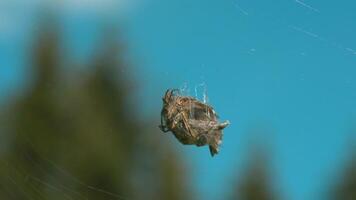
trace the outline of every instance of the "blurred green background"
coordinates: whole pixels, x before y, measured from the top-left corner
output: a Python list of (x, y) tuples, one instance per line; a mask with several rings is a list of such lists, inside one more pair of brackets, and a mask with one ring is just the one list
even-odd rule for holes
[[(232, 121), (232, 126), (247, 116), (242, 114), (267, 106), (262, 104), (252, 108), (235, 107), (231, 102), (238, 102), (234, 95), (245, 88), (251, 96), (241, 97), (242, 101), (256, 101), (251, 91), (257, 87), (253, 85), (243, 85), (233, 81), (239, 72), (255, 71), (253, 67), (249, 69), (240, 68), (229, 71), (225, 77), (218, 65), (212, 68), (199, 66), (193, 70), (185, 66), (178, 66), (182, 61), (181, 56), (193, 65), (197, 62), (191, 55), (201, 56), (206, 63), (216, 55), (221, 61), (210, 60), (210, 63), (226, 64), (226, 55), (207, 48), (196, 43), (183, 38), (187, 30), (194, 30), (194, 23), (210, 25), (199, 17), (178, 20), (171, 23), (158, 23), (159, 26), (147, 27), (141, 22), (144, 32), (135, 34), (147, 36), (145, 45), (159, 46), (168, 41), (168, 46), (174, 49), (183, 41), (189, 44), (187, 48), (178, 48), (179, 55), (162, 52), (159, 57), (172, 63), (172, 67), (158, 66), (156, 70), (137, 66), (145, 62), (128, 53), (136, 52), (139, 56), (142, 52), (129, 49), (141, 41), (127, 39), (127, 34), (116, 20), (122, 17), (110, 14), (104, 16), (110, 19), (101, 24), (100, 29), (96, 26), (89, 28), (81, 22), (87, 19), (77, 15), (76, 20), (55, 14), (56, 6), (50, 8), (39, 1), (34, 31), (23, 36), (31, 41), (24, 52), (19, 53), (18, 44), (11, 40), (1, 40), (0, 72), (2, 95), (0, 121), (0, 199), (117, 199), (134, 200), (159, 199), (165, 200), (210, 199), (259, 200), (298, 199), (294, 194), (304, 190), (297, 190), (310, 185), (308, 181), (295, 183), (297, 188), (286, 190), (280, 179), (285, 170), (275, 158), (274, 140), (281, 139), (274, 136), (273, 120), (266, 124), (251, 123), (245, 138), (238, 136), (237, 129), (226, 129), (227, 141), (217, 158), (210, 158), (207, 150), (180, 145), (174, 138), (160, 132), (158, 125), (161, 101), (160, 97), (166, 88), (184, 79), (196, 78), (195, 75), (207, 74), (206, 81), (210, 84), (230, 80), (237, 89), (226, 88), (220, 93), (213, 87), (211, 96), (218, 106), (221, 116)], [(340, 163), (335, 164), (335, 173), (326, 178), (319, 174), (319, 178), (309, 182), (325, 182), (318, 195), (309, 199), (351, 200), (356, 199), (356, 153), (353, 132), (345, 143), (347, 152), (341, 155)], [(309, 149), (297, 155), (301, 157), (288, 173), (288, 177), (303, 177), (304, 165), (322, 165), (311, 158), (313, 151)], [(256, 76), (240, 73), (248, 79), (263, 79), (271, 71), (279, 73), (283, 70), (275, 66), (265, 69), (268, 73), (261, 72), (258, 62), (252, 61), (258, 72)], [(234, 52), (229, 41), (225, 41), (221, 33), (209, 37), (200, 32), (196, 35), (213, 43), (226, 42), (228, 52)], [(254, 45), (261, 48), (270, 41), (253, 28), (241, 31), (259, 35), (259, 40)], [(161, 37), (157, 32), (170, 30), (167, 24), (174, 30), (175, 25), (187, 27), (170, 36)], [(25, 74), (18, 73), (13, 77), (5, 73), (17, 65), (24, 65)], [(231, 145), (247, 145), (244, 157), (240, 158)], [(249, 49), (242, 61), (249, 63), (251, 55), (259, 51), (246, 44), (241, 44)], [(77, 25), (83, 29), (71, 41), (66, 34)], [(194, 14), (199, 13), (186, 2), (171, 4), (176, 9), (187, 6)], [(235, 11), (247, 17), (253, 14), (242, 9), (239, 2), (235, 2)], [(6, 79), (21, 79), (23, 86), (5, 85)], [(265, 57), (256, 58), (272, 65), (278, 51), (272, 51), (270, 60)], [(84, 51), (83, 55), (71, 55), (72, 50), (80, 48), (89, 49), (91, 53)], [(322, 156), (324, 151), (315, 143), (308, 145)], [(225, 29), (219, 29), (221, 23), (214, 23), (221, 32), (233, 32), (228, 22)], [(296, 155), (292, 150), (280, 150), (276, 153), (285, 152), (289, 158)], [(81, 42), (86, 39), (96, 41), (88, 48)], [(312, 140), (304, 135), (298, 144), (302, 149), (305, 141)], [(161, 81), (154, 84), (148, 83), (149, 75)], [(204, 4), (201, 8), (207, 10), (222, 9)], [(331, 41), (318, 38), (325, 41), (323, 45), (335, 49)], [(289, 62), (291, 56), (283, 51), (282, 57)], [(158, 13), (161, 21), (170, 13)], [(337, 58), (351, 64), (353, 60), (347, 60), (341, 55)], [(334, 104), (331, 109), (337, 117), (338, 109)], [(316, 54), (314, 62), (321, 60), (322, 54)], [(354, 71), (349, 71), (350, 80), (354, 81)], [(291, 28), (304, 34), (311, 34), (298, 28)], [(263, 114), (269, 117), (272, 113), (262, 109)], [(274, 26), (286, 24), (278, 19)], [(9, 57), (19, 54), (23, 57), (14, 57), (10, 63)], [(316, 139), (321, 143), (324, 139), (316, 135)], [(197, 47), (202, 50), (199, 54), (193, 50)], [(155, 51), (145, 55), (155, 57)], [(302, 86), (297, 85), (295, 90), (303, 90)], [(239, 119), (232, 118), (235, 113), (239, 114)], [(95, 3), (88, 10), (102, 4)], [(4, 5), (0, 10), (12, 9)], [(345, 89), (345, 93), (352, 93), (352, 89)], [(335, 154), (340, 150), (328, 149)], [(288, 70), (289, 78), (295, 75)], [(1, 37), (9, 32), (1, 31)], [(272, 80), (267, 79), (266, 84), (271, 84)], [(92, 34), (85, 34), (88, 28)], [(349, 107), (351, 114), (355, 107)], [(328, 129), (329, 124), (325, 124), (323, 128)], [(328, 161), (333, 164), (332, 155)], [(307, 77), (311, 74), (306, 73), (302, 78)], [(333, 140), (337, 136), (327, 138)], [(96, 35), (94, 40), (90, 35)], [(344, 52), (346, 47), (340, 47)], [(184, 73), (190, 73), (186, 78)], [(343, 135), (337, 132), (333, 135)], [(258, 21), (255, 17), (252, 22)]]
[(193, 198), (189, 183), (185, 178), (187, 174), (180, 156), (156, 135), (151, 133), (160, 131), (147, 129), (144, 124), (153, 122), (138, 119), (136, 107), (128, 106), (129, 97), (134, 90), (129, 78), (121, 75), (120, 70), (129, 68), (122, 58), (123, 49), (117, 40), (110, 36), (113, 32), (107, 37), (102, 39), (104, 48), (97, 51), (97, 56), (84, 73), (71, 76), (64, 75), (71, 69), (65, 69), (60, 66), (63, 61), (59, 53), (59, 38), (56, 32), (57, 28), (46, 22), (40, 30), (32, 52), (33, 60), (31, 70), (33, 78), (31, 85), (28, 89), (14, 98), (2, 108), (1, 127), (1, 154), (0, 199), (188, 199)]

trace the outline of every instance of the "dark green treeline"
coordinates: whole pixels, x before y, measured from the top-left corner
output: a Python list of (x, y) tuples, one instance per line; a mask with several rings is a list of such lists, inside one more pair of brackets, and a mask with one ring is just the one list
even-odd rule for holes
[(60, 39), (51, 26), (39, 33), (33, 50), (32, 65), (33, 79), (25, 92), (13, 99), (3, 110), (1, 119), (2, 143), (0, 175), (0, 199), (129, 199), (192, 199), (191, 189), (184, 173), (185, 168), (178, 155), (167, 145), (161, 143), (157, 137), (159, 129), (149, 130), (143, 125), (150, 122), (142, 122), (137, 119), (137, 113), (131, 113), (135, 108), (128, 107), (129, 96), (134, 92), (131, 88), (130, 82), (121, 71), (131, 69), (125, 62), (122, 56), (120, 43), (113, 37), (108, 37), (104, 39), (92, 63), (84, 68), (88, 68), (87, 73), (68, 76), (63, 75), (74, 73), (70, 68), (61, 66), (64, 62), (60, 52)]
[[(151, 128), (151, 120), (143, 121), (138, 119), (137, 108), (132, 105), (130, 100), (135, 90), (132, 82), (123, 72), (131, 69), (124, 59), (124, 49), (111, 33), (104, 38), (98, 48), (94, 61), (82, 68), (89, 68), (83, 73), (72, 72), (69, 66), (61, 66), (67, 62), (61, 54), (60, 38), (52, 27), (47, 26), (39, 34), (32, 52), (32, 79), (24, 92), (2, 108), (1, 118), (0, 179), (0, 199), (13, 199), (17, 200), (28, 199), (72, 200), (91, 199), (95, 200), (106, 199), (148, 200), (152, 199), (183, 200), (196, 199), (189, 172), (185, 167), (184, 160), (167, 144), (160, 139), (160, 130)], [(274, 178), (269, 176), (268, 155), (251, 153), (251, 161), (234, 185), (226, 189), (226, 194), (233, 194), (228, 199), (241, 200), (275, 200), (284, 199), (274, 191)], [(329, 191), (328, 196), (332, 200), (337, 199), (352, 200), (356, 199), (356, 159), (352, 159), (345, 169), (340, 171), (340, 177)]]

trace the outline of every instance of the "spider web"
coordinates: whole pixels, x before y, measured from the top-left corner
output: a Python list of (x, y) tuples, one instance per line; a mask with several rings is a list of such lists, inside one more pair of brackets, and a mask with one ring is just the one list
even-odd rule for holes
[[(209, 104), (209, 101), (207, 93), (207, 86), (204, 80), (203, 82), (196, 84), (195, 84), (193, 88), (190, 87), (188, 83), (189, 82), (184, 82), (179, 88), (179, 95), (186, 96), (194, 97), (197, 100), (207, 105)], [(189, 103), (190, 107), (190, 111), (189, 112), (190, 118), (193, 118), (194, 114), (193, 103), (191, 102)], [(208, 112), (208, 107), (206, 107), (206, 112), (210, 118), (210, 112)], [(191, 92), (192, 90), (194, 91), (194, 95), (193, 96)]]
[[(3, 187), (0, 187), (2, 191), (8, 194), (11, 199), (16, 199), (15, 195), (9, 190), (9, 187), (14, 186), (27, 199), (32, 199), (35, 195), (39, 199), (47, 199), (52, 195), (62, 196), (64, 199), (73, 200), (77, 199), (84, 200), (90, 199), (89, 194), (85, 195), (79, 191), (85, 190), (103, 194), (107, 199), (128, 200), (129, 198), (101, 188), (86, 184), (86, 183), (73, 175), (67, 170), (62, 167), (58, 164), (47, 158), (39, 153), (34, 145), (27, 137), (26, 141), (22, 144), (30, 147), (33, 155), (26, 151), (22, 151), (16, 156), (22, 157), (39, 173), (35, 174), (26, 172), (23, 166), (17, 165), (11, 160), (3, 160), (2, 165), (6, 167), (9, 173), (4, 173), (8, 184)], [(57, 180), (59, 175), (64, 181)], [(46, 180), (45, 180), (37, 176), (46, 177)]]

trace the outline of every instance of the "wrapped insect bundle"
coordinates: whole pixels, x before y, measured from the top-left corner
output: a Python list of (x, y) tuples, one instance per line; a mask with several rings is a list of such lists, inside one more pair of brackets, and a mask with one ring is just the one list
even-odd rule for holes
[(223, 129), (230, 124), (228, 121), (221, 123), (219, 123), (217, 114), (212, 107), (204, 103), (193, 97), (180, 95), (178, 90), (167, 90), (163, 98), (163, 107), (161, 113), (161, 123), (160, 128), (163, 132), (167, 132), (171, 131), (178, 140), (183, 144), (201, 146), (209, 145), (209, 149), (212, 156), (213, 156), (219, 152), (219, 147), (222, 142)]

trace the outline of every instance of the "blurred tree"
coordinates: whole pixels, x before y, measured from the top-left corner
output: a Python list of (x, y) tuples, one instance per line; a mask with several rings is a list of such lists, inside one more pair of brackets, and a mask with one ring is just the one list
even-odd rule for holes
[(182, 160), (178, 159), (176, 155), (172, 152), (168, 152), (165, 156), (160, 159), (159, 166), (159, 170), (163, 174), (159, 178), (159, 184), (158, 195), (156, 199), (161, 199), (180, 200), (193, 199), (191, 191), (189, 188), (189, 184), (185, 181), (187, 177), (183, 175), (186, 174), (185, 170), (181, 164)]
[(278, 195), (274, 192), (273, 186), (272, 188), (273, 182), (269, 175), (268, 158), (264, 151), (260, 149), (254, 149), (250, 155), (250, 161), (247, 166), (245, 171), (239, 179), (235, 190), (232, 199), (237, 200), (275, 200), (280, 199)]
[[(35, 77), (31, 89), (24, 95), (13, 101), (12, 107), (6, 113), (9, 136), (13, 137), (7, 154), (3, 155), (5, 157), (2, 172), (4, 176), (1, 182), (8, 188), (6, 193), (11, 195), (16, 199), (26, 199), (36, 197), (40, 197), (38, 191), (43, 190), (44, 185), (38, 180), (42, 180), (44, 176), (42, 167), (44, 163), (38, 156), (38, 152), (55, 157), (57, 140), (61, 138), (61, 121), (54, 91), (56, 91), (56, 76), (58, 68), (57, 45), (57, 37), (46, 29), (39, 38), (38, 45), (34, 52), (34, 73)], [(31, 184), (32, 180), (37, 183)], [(33, 148), (36, 145), (37, 149)]]
[[(131, 93), (127, 79), (121, 72), (128, 69), (123, 60), (121, 48), (112, 37), (106, 37), (103, 43), (104, 48), (98, 51), (90, 73), (68, 80), (60, 76), (60, 69), (61, 57), (59, 53), (59, 40), (53, 27), (48, 27), (40, 33), (33, 59), (34, 79), (30, 89), (22, 96), (14, 100), (10, 108), (7, 112), (8, 135), (12, 137), (8, 150), (1, 155), (0, 182), (0, 199), (151, 199), (189, 199), (187, 185), (181, 170), (183, 163), (177, 159), (176, 153), (163, 153), (149, 147), (165, 148), (166, 152), (173, 152), (168, 146), (164, 146), (157, 140), (149, 144), (141, 138), (146, 138), (149, 133), (153, 135), (160, 130), (144, 130), (143, 122), (136, 119), (135, 108), (128, 107)], [(139, 181), (148, 183), (135, 186), (134, 181), (135, 176)], [(149, 168), (137, 167), (142, 164), (152, 166)], [(151, 191), (146, 188), (157, 188)], [(148, 173), (152, 176), (143, 176)]]
[(333, 186), (333, 187), (329, 192), (329, 199), (332, 200), (352, 200), (356, 199), (356, 150), (354, 147), (351, 155), (351, 159), (349, 161), (345, 166), (344, 170), (337, 181), (333, 182), (333, 183), (337, 182)]

